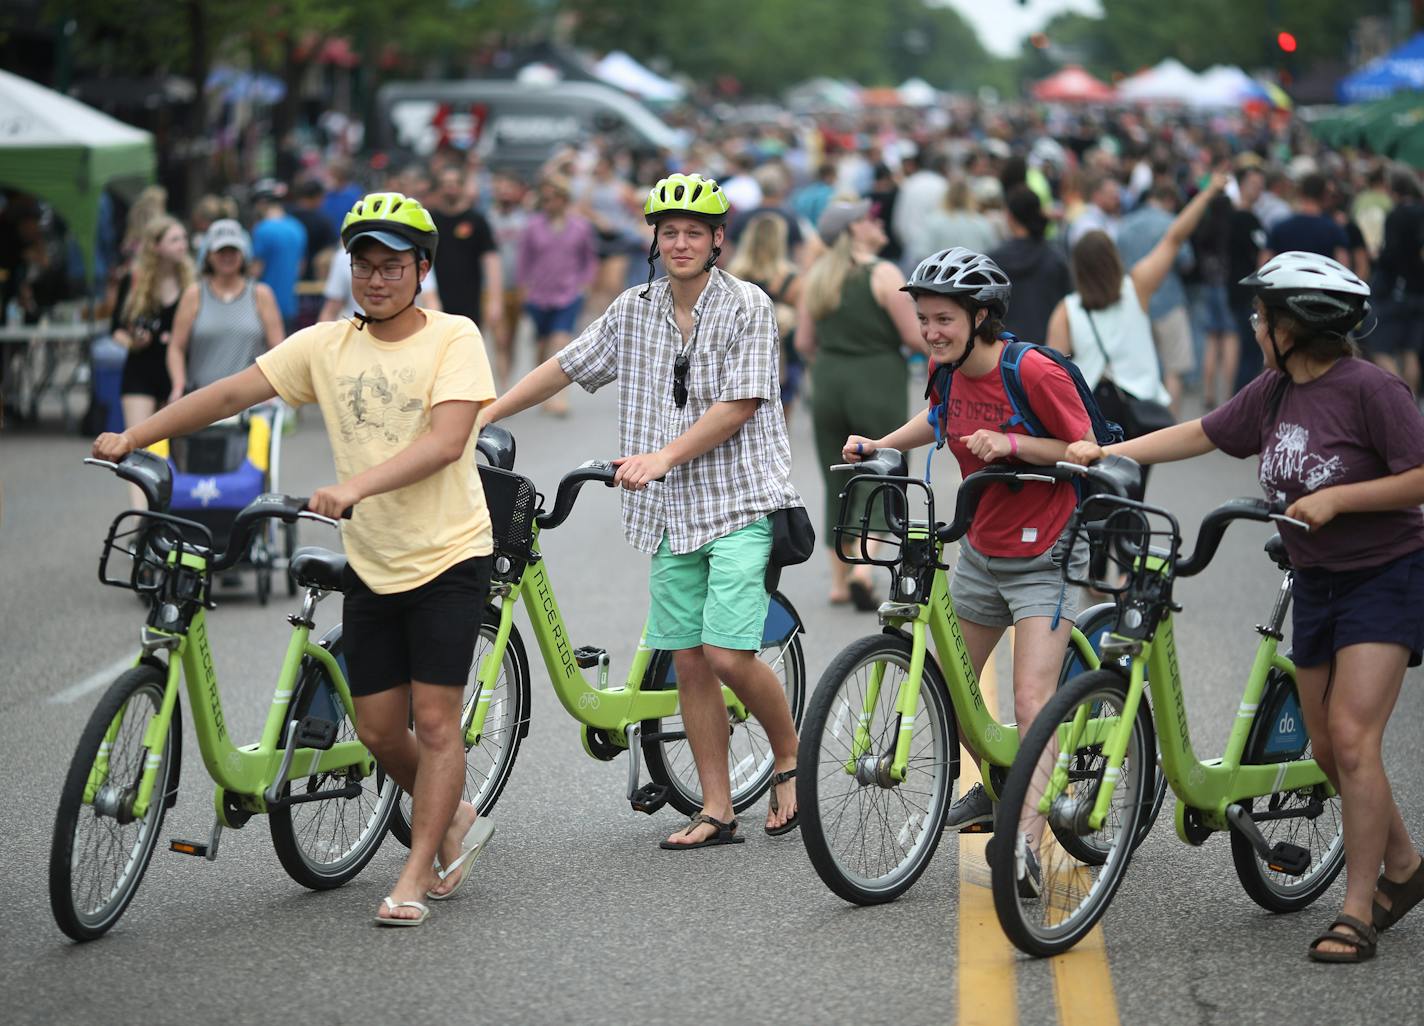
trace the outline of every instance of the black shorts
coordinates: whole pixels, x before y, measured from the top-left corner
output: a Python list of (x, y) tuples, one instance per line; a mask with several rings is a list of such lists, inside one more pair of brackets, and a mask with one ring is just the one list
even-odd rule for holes
[(127, 354), (121, 376), (121, 395), (142, 395), (151, 397), (160, 405), (167, 402), (172, 390), (172, 384), (166, 365), (166, 345), (155, 343), (138, 350), (132, 350)]
[(374, 594), (348, 565), (344, 582), (343, 641), (351, 694), (361, 696), (374, 694), (413, 682), (463, 687), (467, 682), (490, 585), (492, 556), (481, 556), (462, 561), (426, 583), (408, 591), (391, 594)]
[(1328, 663), (1340, 649), (1360, 643), (1394, 643), (1410, 649), (1409, 666), (1419, 666), (1424, 652), (1424, 549), (1381, 565), (1349, 571), (1299, 570), (1296, 575), (1293, 600), (1292, 659), (1299, 666), (1316, 666)]

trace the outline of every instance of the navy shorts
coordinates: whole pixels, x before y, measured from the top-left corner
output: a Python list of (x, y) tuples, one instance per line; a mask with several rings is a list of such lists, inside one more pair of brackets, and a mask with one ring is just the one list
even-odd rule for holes
[(1380, 301), (1378, 309), (1378, 322), (1375, 330), (1362, 341), (1370, 353), (1384, 355), (1424, 352), (1424, 313), (1424, 301), (1416, 297), (1395, 298), (1391, 297)]
[(344, 594), (342, 639), (351, 694), (358, 696), (371, 695), (413, 682), (462, 687), (467, 683), (490, 585), (492, 556), (481, 556), (459, 562), (429, 582), (405, 592), (381, 595), (370, 590), (348, 564), (343, 588)]
[(581, 297), (562, 307), (552, 307), (527, 304), (525, 308), (532, 320), (538, 337), (542, 337), (558, 333), (572, 333), (583, 302)]
[(1292, 640), (1292, 660), (1299, 666), (1309, 667), (1327, 664), (1340, 649), (1360, 643), (1394, 643), (1410, 649), (1409, 667), (1420, 665), (1424, 654), (1424, 549), (1379, 566), (1346, 571), (1300, 570), (1295, 577)]

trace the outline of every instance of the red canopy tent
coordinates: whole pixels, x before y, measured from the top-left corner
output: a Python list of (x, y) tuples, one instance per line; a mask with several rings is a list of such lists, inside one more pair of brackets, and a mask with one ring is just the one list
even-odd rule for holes
[(1113, 88), (1097, 79), (1077, 65), (1070, 65), (1053, 75), (1034, 84), (1031, 91), (1034, 98), (1044, 102), (1106, 102), (1115, 99), (1116, 94)]

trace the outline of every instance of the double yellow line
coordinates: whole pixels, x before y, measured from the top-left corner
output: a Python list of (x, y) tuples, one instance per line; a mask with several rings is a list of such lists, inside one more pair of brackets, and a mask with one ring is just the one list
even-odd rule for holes
[[(1017, 966), (1034, 964), (1018, 954), (1001, 929), (994, 909), (989, 873), (983, 853), (989, 834), (960, 834), (959, 859), (958, 946), (958, 1020), (961, 1026), (1018, 1026)], [(1119, 1019), (1101, 924), (1068, 953), (1048, 960), (1052, 968), (1057, 1021), (1062, 1026), (1117, 1026)], [(998, 708), (996, 673), (992, 654), (979, 681), (986, 707), (992, 711)], [(981, 779), (976, 765), (967, 758), (963, 760), (959, 791), (961, 795)]]

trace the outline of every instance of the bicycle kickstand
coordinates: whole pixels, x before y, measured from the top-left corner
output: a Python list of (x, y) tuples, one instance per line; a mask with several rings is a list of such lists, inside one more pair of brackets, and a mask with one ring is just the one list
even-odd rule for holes
[(640, 787), (639, 782), (641, 775), (641, 723), (636, 722), (627, 725), (625, 729), (629, 759), (627, 794), (631, 807), (636, 811), (649, 815), (656, 813), (668, 802), (669, 785), (650, 782)]

